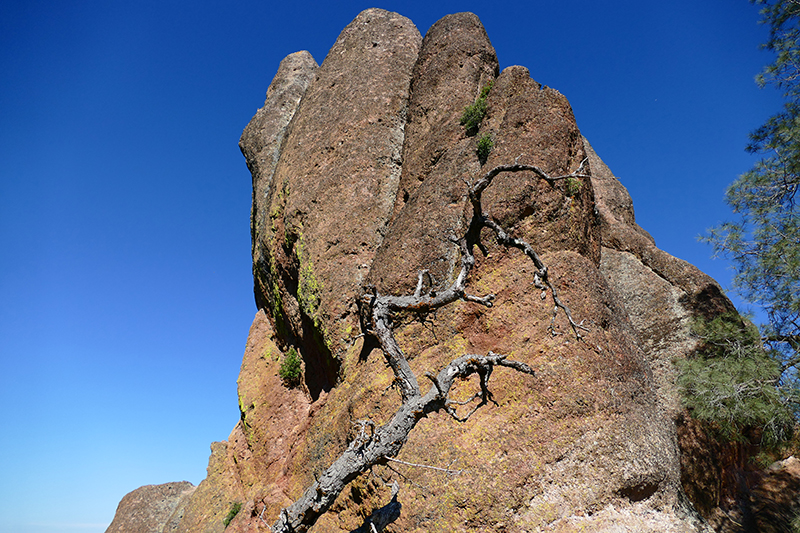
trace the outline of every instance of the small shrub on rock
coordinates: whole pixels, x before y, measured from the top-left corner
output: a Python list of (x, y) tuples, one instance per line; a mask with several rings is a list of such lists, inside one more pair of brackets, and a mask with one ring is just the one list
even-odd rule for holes
[(492, 81), (482, 89), (480, 94), (474, 104), (465, 107), (460, 120), (461, 125), (465, 127), (467, 134), (471, 136), (476, 134), (487, 111), (487, 103), (488, 95), (492, 87)]
[(493, 147), (493, 141), (491, 135), (487, 133), (485, 134), (478, 140), (476, 152), (481, 165), (485, 164), (491, 151)]
[(301, 363), (301, 359), (298, 353), (294, 347), (290, 347), (289, 351), (281, 363), (279, 371), (279, 376), (287, 387), (294, 387), (300, 384), (302, 372)]
[(228, 513), (224, 519), (223, 518), (223, 523), (226, 529), (230, 523), (240, 511), (243, 505), (239, 502), (234, 502), (231, 506)]
[(565, 193), (567, 197), (572, 197), (578, 194), (580, 190), (581, 186), (581, 180), (574, 178), (566, 178), (566, 184)]

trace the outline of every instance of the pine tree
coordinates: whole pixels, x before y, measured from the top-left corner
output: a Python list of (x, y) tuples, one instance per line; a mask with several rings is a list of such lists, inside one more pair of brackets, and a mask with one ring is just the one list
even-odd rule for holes
[(768, 322), (761, 326), (761, 336), (770, 356), (779, 365), (780, 377), (776, 384), (788, 407), (795, 409), (793, 399), (799, 390), (797, 372), (800, 361), (800, 213), (797, 194), (800, 183), (800, 0), (750, 0), (761, 7), (762, 22), (770, 27), (770, 38), (762, 47), (773, 53), (775, 58), (755, 80), (761, 86), (774, 86), (782, 91), (785, 101), (783, 110), (773, 116), (751, 134), (746, 151), (763, 156), (752, 169), (738, 178), (726, 191), (726, 200), (738, 219), (713, 228), (706, 239), (713, 245), (715, 254), (731, 259), (735, 270), (733, 288), (742, 298), (765, 312)]

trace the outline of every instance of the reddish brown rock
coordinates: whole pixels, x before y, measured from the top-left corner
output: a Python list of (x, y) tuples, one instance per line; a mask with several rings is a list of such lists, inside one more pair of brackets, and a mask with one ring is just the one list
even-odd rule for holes
[[(439, 417), (417, 427), (400, 458), (413, 462), (441, 464), (456, 460), (464, 471), (456, 483), (422, 472), (416, 479), (438, 496), (428, 500), (412, 486), (404, 488), (403, 511), (395, 526), (407, 532), (435, 529), (490, 530), (501, 524), (509, 531), (536, 530), (556, 524), (564, 527), (587, 510), (616, 505), (643, 523), (642, 510), (680, 508), (678, 455), (671, 427), (659, 409), (651, 376), (624, 310), (599, 273), (601, 233), (590, 180), (583, 179), (570, 190), (564, 180), (549, 184), (528, 173), (503, 176), (486, 194), (487, 211), (543, 252), (562, 294), (578, 318), (587, 317), (593, 325), (583, 344), (546, 334), (552, 308), (532, 285), (525, 260), (489, 243), (489, 256), (476, 267), (471, 285), (479, 293), (496, 293), (498, 305), (487, 311), (465, 303), (440, 312), (431, 328), (409, 325), (398, 336), (418, 373), (436, 369), (460, 353), (491, 350), (512, 354), (539, 370), (538, 380), (499, 375), (494, 379), (499, 408), (486, 408), (463, 426)], [(482, 172), (475, 151), (475, 138), (467, 137), (457, 122), (462, 108), (476, 97), (483, 80), (473, 73), (468, 97), (452, 106), (431, 125), (425, 113), (409, 114), (401, 188), (409, 201), (397, 200), (393, 221), (372, 266), (371, 278), (384, 290), (397, 290), (412, 283), (418, 268), (432, 268), (440, 281), (446, 280), (457, 250), (445, 237), (464, 231), (465, 179), (475, 178)], [(521, 66), (507, 69), (497, 80), (489, 98), (489, 111), (479, 134), (490, 133), (497, 144), (485, 167), (517, 160), (538, 166), (553, 177), (575, 171), (587, 155), (567, 100), (556, 91), (539, 86)], [(386, 393), (391, 382), (377, 353), (361, 352), (361, 339), (345, 356), (341, 381), (310, 409), (303, 444), (296, 440), (285, 466), (297, 484), (286, 496), (291, 499), (347, 445), (353, 421), (367, 417), (384, 422), (396, 405), (396, 397)], [(412, 83), (412, 109), (421, 110), (444, 104), (436, 91), (424, 92), (428, 84), (447, 94), (458, 93), (459, 82), (449, 89), (445, 67), (430, 68), (432, 49), (450, 59), (485, 35), (472, 16), (459, 15), (433, 27), (425, 39)], [(317, 526), (318, 531), (340, 531), (360, 525), (352, 518), (343, 519), (355, 501), (369, 498), (375, 508), (387, 492), (364, 479), (358, 493), (343, 494), (340, 506)], [(283, 503), (267, 497), (264, 502), (273, 515)], [(694, 529), (674, 514), (662, 518)], [(441, 61), (461, 73), (459, 61)], [(425, 81), (428, 75), (444, 76), (435, 84)], [(503, 494), (503, 503), (492, 504), (494, 493)], [(452, 37), (463, 34), (466, 45)]]
[[(537, 166), (552, 177), (565, 175), (577, 170), (586, 156), (572, 110), (566, 98), (557, 91), (539, 84), (531, 78), (527, 68), (513, 65), (505, 69), (496, 82), (489, 96), (488, 114), (477, 136), (490, 135), (494, 141), (494, 147), (484, 167), (484, 171), (497, 165), (517, 162)], [(600, 236), (593, 210), (594, 198), (591, 184), (584, 178), (557, 181), (551, 184), (529, 172), (506, 173), (495, 181), (484, 197), (484, 209), (495, 219), (507, 227), (517, 227), (519, 236), (525, 238), (539, 252), (562, 250), (574, 251), (586, 257), (595, 264), (599, 263)]]
[(627, 191), (584, 139), (592, 171), (592, 181), (601, 222), (603, 240), (601, 271), (605, 280), (614, 292), (633, 328), (636, 341), (641, 348), (652, 371), (661, 409), (676, 432), (681, 454), (681, 477), (686, 494), (704, 516), (711, 517), (719, 506), (739, 491), (740, 482), (735, 479), (741, 475), (735, 472), (744, 463), (743, 452), (717, 443), (715, 437), (703, 434), (703, 426), (692, 421), (681, 407), (679, 393), (676, 387), (677, 371), (674, 361), (691, 356), (697, 346), (697, 339), (691, 332), (692, 322), (699, 318), (709, 318), (735, 310), (716, 282), (693, 266), (657, 248), (651, 236), (636, 224), (632, 202)]
[(185, 504), (182, 518), (175, 529), (176, 533), (220, 533), (225, 529), (224, 520), (235, 503), (242, 503), (242, 489), (240, 480), (236, 473), (234, 461), (227, 442), (213, 442), (211, 446), (211, 453), (207, 470), (207, 476), (197, 487), (192, 495)]
[(251, 235), (256, 305), (260, 308), (266, 307), (271, 296), (263, 278), (259, 273), (268, 270), (268, 256), (267, 228), (270, 222), (268, 201), (274, 175), (287, 129), (303, 95), (314, 77), (318, 66), (309, 52), (301, 51), (289, 55), (282, 62), (267, 91), (265, 102), (244, 130), (239, 145), (252, 176), (253, 186), (251, 217)]
[(400, 175), (403, 134), (406, 119), (411, 72), (422, 36), (409, 20), (397, 14), (371, 8), (358, 15), (341, 33), (305, 94), (293, 120), (276, 169), (268, 203), (271, 221), (263, 238), (269, 251), (265, 267), (257, 273), (270, 296), (270, 311), (282, 342), (296, 343), (309, 369), (307, 384), (314, 399), (335, 384), (341, 362), (339, 358), (355, 323), (355, 301), (391, 214)]
[(189, 498), (195, 491), (196, 487), (187, 481), (155, 485), (150, 485), (141, 487), (124, 496), (119, 505), (114, 519), (107, 529), (105, 533), (165, 533), (174, 531), (183, 516), (183, 510)]
[[(511, 66), (498, 75), (495, 53), (478, 18), (468, 13), (450, 15), (433, 25), (423, 41), (410, 21), (394, 13), (373, 9), (361, 13), (342, 33), (305, 91), (279, 73), (265, 105), (244, 133), (241, 145), (254, 176), (254, 272), (259, 310), (251, 327), (238, 384), (241, 418), (225, 444), (214, 444), (208, 477), (187, 503), (180, 531), (216, 531), (231, 502), (243, 503), (228, 531), (263, 531), (355, 438), (354, 422), (368, 418), (381, 425), (400, 404), (391, 373), (358, 324), (355, 302), (366, 282), (385, 293), (407, 293), (421, 268), (430, 269), (439, 284), (448, 282), (460, 253), (448, 237), (462, 235), (470, 213), (466, 184), (496, 165), (517, 162), (534, 165), (553, 178), (579, 171), (580, 176), (548, 182), (532, 172), (500, 174), (482, 198), (485, 211), (515, 236), (528, 240), (542, 257), (560, 297), (588, 330), (578, 342), (562, 312), (553, 319), (553, 301), (533, 284), (533, 266), (522, 254), (501, 247), (485, 233), (486, 256), (479, 256), (466, 287), (472, 294), (497, 296), (491, 309), (460, 301), (423, 320), (398, 316), (396, 336), (418, 378), (465, 353), (499, 352), (531, 365), (537, 377), (496, 370), (490, 385), (495, 399), (462, 425), (440, 413), (421, 420), (397, 458), (413, 463), (462, 469), (457, 477), (422, 468), (377, 466), (351, 483), (312, 530), (321, 533), (366, 530), (366, 518), (390, 499), (384, 480), (400, 479), (402, 513), (385, 531), (423, 532), (644, 531), (698, 532), (707, 530), (682, 492), (681, 474), (704, 463), (680, 457), (676, 421), (681, 416), (671, 359), (688, 355), (695, 346), (688, 326), (694, 316), (710, 317), (732, 308), (716, 284), (695, 268), (657, 249), (650, 235), (636, 224), (629, 194), (581, 136), (567, 98), (533, 80), (525, 67)], [(486, 115), (476, 136), (468, 136), (459, 122), (463, 108), (474, 101), (488, 81), (493, 81)], [(278, 375), (290, 347), (302, 353), (304, 381), (299, 388), (287, 388)], [(475, 154), (479, 137), (491, 136), (494, 147), (483, 167)], [(456, 398), (465, 399), (478, 385), (468, 379), (454, 388)], [(283, 86), (290, 109), (300, 98), (293, 116), (279, 108)], [(684, 486), (693, 498), (698, 486), (684, 477)], [(314, 66), (305, 61), (304, 77)]]
[(459, 13), (446, 16), (431, 27), (425, 37), (414, 70), (403, 154), (403, 167), (392, 221), (369, 275), (369, 282), (385, 292), (397, 292), (414, 286), (418, 269), (428, 269), (439, 283), (444, 282), (457, 259), (457, 249), (446, 238), (463, 231), (465, 180), (478, 170), (473, 141), (467, 137), (459, 120), (466, 105), (472, 104), (484, 86), (493, 81), (497, 74), (498, 64), (495, 52), (479, 19), (473, 13)]

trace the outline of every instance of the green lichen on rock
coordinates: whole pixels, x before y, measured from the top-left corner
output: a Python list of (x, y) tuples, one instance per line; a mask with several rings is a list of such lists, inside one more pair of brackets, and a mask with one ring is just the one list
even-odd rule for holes
[(308, 255), (305, 251), (305, 242), (302, 233), (297, 239), (295, 246), (295, 252), (300, 264), (298, 276), (297, 300), (301, 309), (313, 322), (315, 329), (320, 330), (322, 323), (320, 315), (320, 307), (321, 301), (320, 294), (322, 285), (315, 275), (313, 262), (306, 256)]
[(255, 404), (250, 404), (250, 406), (246, 406), (243, 396), (244, 392), (238, 379), (237, 384), (239, 385), (238, 404), (240, 412), (240, 420), (243, 432), (248, 443), (251, 447), (257, 445), (256, 437), (252, 425), (248, 419), (247, 414), (255, 408)]
[(276, 220), (282, 216), (285, 205), (288, 192), (288, 183), (284, 182), (283, 186), (278, 189), (276, 198), (270, 211), (271, 227), (274, 233), (276, 230)]
[(270, 295), (268, 299), (276, 331), (281, 338), (287, 338), (288, 332), (283, 309), (283, 302), (279, 285), (278, 284), (278, 271), (275, 257), (272, 254), (269, 259), (269, 268), (267, 274), (267, 279)]

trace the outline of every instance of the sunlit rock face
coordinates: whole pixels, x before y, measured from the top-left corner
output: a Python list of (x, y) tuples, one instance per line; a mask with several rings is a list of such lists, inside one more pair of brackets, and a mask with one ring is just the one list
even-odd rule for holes
[[(483, 196), (484, 211), (539, 252), (563, 301), (587, 330), (578, 341), (562, 312), (553, 317), (553, 301), (534, 284), (532, 263), (522, 254), (499, 246), (488, 233), (466, 287), (473, 295), (496, 294), (493, 308), (462, 301), (421, 320), (405, 316), (395, 332), (417, 376), (434, 373), (462, 354), (498, 352), (529, 364), (536, 377), (496, 369), (489, 384), (495, 398), (462, 424), (440, 413), (418, 423), (398, 459), (462, 471), (457, 475), (406, 465), (377, 466), (351, 483), (312, 531), (343, 533), (365, 527), (365, 518), (390, 500), (389, 479), (399, 480), (401, 513), (386, 531), (422, 532), (647, 531), (695, 532), (707, 530), (691, 502), (699, 493), (692, 472), (704, 457), (702, 450), (682, 455), (677, 422), (684, 418), (677, 396), (672, 359), (685, 357), (695, 348), (689, 322), (733, 309), (715, 282), (692, 266), (659, 250), (648, 233), (636, 224), (629, 194), (581, 135), (566, 97), (534, 80), (526, 68), (512, 65), (499, 73), (497, 56), (479, 19), (471, 13), (450, 14), (432, 26), (423, 39), (411, 21), (395, 13), (372, 8), (359, 14), (343, 31), (320, 66), (304, 51), (283, 60), (263, 104), (239, 142), (253, 176), (253, 267), (257, 312), (248, 338), (238, 383), (241, 418), (226, 443), (214, 443), (208, 476), (189, 499), (177, 532), (219, 531), (234, 502), (243, 504), (226, 531), (264, 531), (349, 444), (359, 420), (387, 421), (401, 403), (382, 355), (361, 329), (357, 302), (367, 285), (384, 294), (412, 293), (420, 270), (429, 270), (435, 287), (449, 284), (461, 257), (451, 238), (463, 235), (471, 214), (466, 185), (496, 166), (517, 162), (536, 166), (551, 177), (582, 169), (581, 177), (547, 182), (532, 172), (501, 174)], [(460, 123), (461, 112), (490, 84), (486, 114), (476, 134), (470, 136)], [(303, 384), (290, 389), (279, 376), (282, 360), (294, 349), (303, 358)], [(494, 146), (483, 164), (475, 153), (480, 139), (489, 136)], [(465, 399), (477, 389), (476, 381), (463, 381), (454, 396)]]
[(107, 529), (105, 533), (136, 533), (169, 532), (175, 531), (184, 516), (185, 508), (190, 498), (194, 494), (196, 487), (187, 481), (155, 485), (149, 485), (141, 487), (124, 496), (119, 505), (114, 519)]

